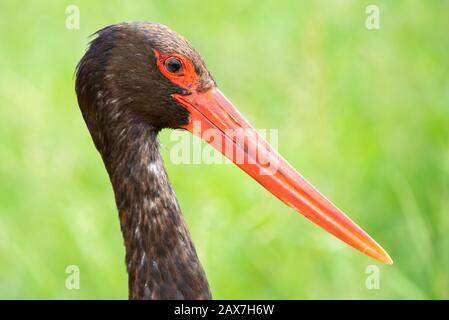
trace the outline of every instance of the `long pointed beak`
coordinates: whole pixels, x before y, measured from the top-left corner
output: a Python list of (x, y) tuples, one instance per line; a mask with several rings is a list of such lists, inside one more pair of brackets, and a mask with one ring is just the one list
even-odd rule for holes
[(186, 95), (175, 94), (172, 96), (190, 112), (190, 122), (183, 127), (203, 139), (228, 158), (283, 202), (338, 238), (369, 256), (383, 263), (392, 264), (392, 260), (388, 254), (382, 247), (307, 181), (284, 159), (280, 156), (237, 110), (218, 88), (212, 88), (205, 92)]

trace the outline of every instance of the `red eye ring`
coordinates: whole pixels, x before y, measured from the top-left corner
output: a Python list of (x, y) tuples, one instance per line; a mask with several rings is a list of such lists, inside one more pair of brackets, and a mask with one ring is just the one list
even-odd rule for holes
[[(199, 78), (195, 70), (193, 63), (187, 57), (182, 54), (178, 53), (171, 53), (165, 54), (161, 53), (154, 49), (153, 49), (156, 59), (157, 66), (162, 75), (175, 84), (185, 89), (190, 91), (195, 89), (198, 85)], [(182, 64), (180, 68), (174, 68), (178, 63)]]

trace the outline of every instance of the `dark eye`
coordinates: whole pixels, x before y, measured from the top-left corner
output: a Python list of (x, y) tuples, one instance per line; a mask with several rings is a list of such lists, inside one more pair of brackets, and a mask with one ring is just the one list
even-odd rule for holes
[(178, 73), (182, 68), (182, 62), (177, 58), (173, 57), (168, 59), (165, 61), (165, 66), (168, 71), (172, 73)]

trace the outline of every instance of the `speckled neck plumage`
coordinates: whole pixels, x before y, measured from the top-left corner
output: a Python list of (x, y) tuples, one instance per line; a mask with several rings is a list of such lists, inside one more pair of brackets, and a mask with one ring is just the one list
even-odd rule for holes
[(129, 276), (129, 299), (210, 299), (211, 295), (206, 278), (183, 218), (173, 190), (169, 182), (158, 147), (157, 132), (144, 123), (134, 123), (133, 125), (120, 130), (120, 138), (115, 141), (113, 150), (109, 150), (104, 160), (110, 176), (120, 217), (120, 222), (126, 249), (126, 263)]

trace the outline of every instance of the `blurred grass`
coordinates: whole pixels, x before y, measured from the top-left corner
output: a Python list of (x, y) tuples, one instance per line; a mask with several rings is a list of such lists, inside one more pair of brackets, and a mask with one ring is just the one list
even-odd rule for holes
[[(449, 72), (448, 1), (374, 2), (381, 7), (381, 30), (369, 31), (364, 26), (365, 8), (371, 1), (342, 0), (257, 2), (236, 0), (224, 2), (184, 1), (114, 1), (102, 2), (82, 1), (64, 2), (2, 0), (0, 7), (0, 298), (127, 298), (127, 286), (123, 246), (111, 188), (101, 160), (94, 148), (77, 106), (73, 81), (74, 68), (84, 52), (90, 34), (106, 25), (127, 20), (149, 20), (167, 24), (188, 38), (202, 54), (221, 88), (258, 128), (279, 128), (279, 150), (292, 164), (380, 242), (396, 260), (394, 266), (381, 266), (381, 290), (365, 289), (365, 267), (376, 263), (326, 234), (288, 208), (233, 166), (171, 165), (167, 150), (163, 151), (170, 175), (216, 298), (278, 298), (449, 299)], [(65, 267), (72, 264), (79, 265), (81, 272), (81, 289), (70, 291), (65, 288)], [(65, 7), (70, 4), (78, 5), (81, 12), (81, 30), (65, 29)], [(161, 136), (163, 144), (170, 148), (169, 131)]]

